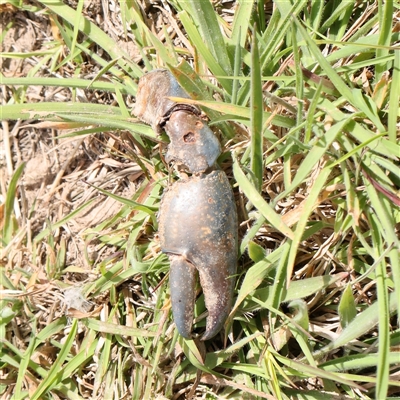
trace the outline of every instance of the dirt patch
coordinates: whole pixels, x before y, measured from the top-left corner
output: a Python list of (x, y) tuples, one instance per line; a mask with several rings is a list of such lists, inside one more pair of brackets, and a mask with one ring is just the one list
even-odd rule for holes
[[(25, 11), (16, 11), (12, 7), (2, 12), (2, 17), (0, 20), (0, 26), (5, 38), (0, 44), (0, 51), (6, 53), (23, 54), (45, 49), (47, 44), (51, 39), (51, 28), (48, 19), (44, 16)], [(14, 57), (15, 58), (2, 58), (2, 72), (6, 77), (13, 76), (26, 76), (30, 70), (34, 67), (33, 61), (27, 59)]]
[[(125, 150), (105, 133), (81, 137), (60, 138), (64, 135), (70, 135), (80, 129), (66, 129), (59, 124), (3, 121), (0, 140), (2, 144), (1, 148), (2, 188), (6, 188), (13, 173), (18, 166), (25, 162), (24, 171), (19, 183), (19, 191), (22, 200), (16, 204), (19, 223), (22, 229), (27, 229), (29, 238), (33, 238), (51, 226), (68, 217), (71, 212), (91, 201), (91, 205), (52, 232), (56, 241), (63, 239), (67, 245), (67, 264), (89, 267), (84, 255), (90, 243), (85, 243), (84, 233), (87, 229), (96, 226), (118, 212), (122, 204), (116, 200), (101, 194), (95, 187), (129, 198), (133, 195), (142, 177), (142, 172), (138, 165), (124, 157)], [(19, 10), (10, 6), (3, 9), (0, 25), (4, 36), (0, 51), (8, 53), (21, 54), (38, 51), (38, 58), (43, 57), (43, 53), (56, 43), (60, 33), (52, 20), (55, 16)], [(85, 14), (98, 24), (125, 48), (132, 58), (140, 56), (135, 45), (124, 35), (120, 20), (119, 10), (102, 6), (97, 2), (85, 2)], [(66, 102), (72, 100), (74, 93), (68, 88), (31, 86), (22, 90), (4, 86), (0, 96), (3, 104), (23, 96), (26, 102)], [(27, 54), (27, 58), (21, 57), (5, 58), (2, 62), (2, 73), (7, 77), (27, 76), (38, 64)], [(50, 59), (34, 72), (36, 77), (51, 76), (67, 78), (73, 74), (67, 65), (53, 74)], [(94, 96), (92, 92), (82, 90), (77, 93), (77, 99), (85, 102), (112, 103), (114, 99), (109, 93), (99, 93)], [(99, 66), (82, 65), (82, 75), (97, 73)], [(49, 249), (41, 249), (42, 254), (37, 258), (36, 265), (45, 258)], [(23, 258), (27, 268), (32, 261), (28, 250)], [(120, 151), (120, 157), (109, 154)], [(2, 203), (6, 193), (2, 190)], [(21, 248), (22, 242), (15, 249)]]

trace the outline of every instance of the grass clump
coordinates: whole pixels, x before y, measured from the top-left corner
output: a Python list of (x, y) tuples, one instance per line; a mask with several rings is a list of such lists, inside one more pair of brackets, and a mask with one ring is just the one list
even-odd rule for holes
[[(400, 246), (399, 241), (399, 139), (400, 59), (398, 23), (400, 12), (397, 2), (319, 2), (297, 1), (254, 2), (164, 1), (154, 4), (133, 1), (104, 4), (50, 0), (27, 2), (13, 0), (0, 5), (4, 12), (2, 42), (2, 131), (4, 168), (1, 183), (2, 263), (0, 269), (0, 392), (5, 399), (170, 398), (379, 399), (400, 396), (399, 371)], [(169, 68), (194, 102), (201, 107), (224, 145), (220, 163), (233, 184), (240, 222), (240, 259), (234, 306), (227, 325), (228, 335), (205, 343), (179, 338), (171, 319), (168, 280), (168, 259), (159, 250), (156, 215), (163, 190), (174, 176), (161, 157), (168, 138), (159, 136), (131, 115), (139, 76), (158, 67)], [(204, 301), (201, 295), (196, 304), (196, 330), (204, 328)]]

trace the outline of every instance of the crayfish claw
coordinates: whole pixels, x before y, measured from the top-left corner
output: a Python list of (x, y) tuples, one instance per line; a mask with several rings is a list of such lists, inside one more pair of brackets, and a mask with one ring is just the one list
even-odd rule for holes
[[(159, 220), (160, 243), (162, 251), (168, 255), (171, 261), (171, 296), (177, 290), (176, 299), (172, 298), (172, 303), (174, 318), (183, 327), (183, 321), (192, 321), (195, 296), (195, 288), (192, 280), (196, 276), (195, 269), (199, 271), (200, 281), (205, 297), (205, 302), (209, 315), (203, 340), (209, 339), (221, 329), (229, 313), (235, 280), (237, 249), (237, 220), (236, 209), (231, 188), (225, 174), (221, 171), (214, 171), (207, 175), (193, 176), (187, 180), (181, 180), (176, 183), (164, 193), (160, 209)], [(188, 314), (185, 320), (181, 315), (184, 309)], [(189, 326), (187, 322), (182, 332), (186, 332)]]
[(221, 152), (220, 143), (206, 122), (200, 116), (200, 109), (189, 101), (174, 102), (172, 97), (186, 99), (190, 98), (172, 74), (166, 70), (155, 70), (141, 77), (138, 86), (134, 113), (139, 119), (152, 126), (156, 133), (160, 133), (164, 130), (170, 139), (165, 159), (169, 163), (173, 162), (175, 169), (179, 172), (185, 171), (184, 177), (173, 184), (164, 192), (158, 217), (161, 250), (168, 255), (171, 264), (170, 277), (172, 311), (177, 329), (183, 337), (190, 338), (192, 328), (196, 295), (196, 279), (199, 274), (208, 313), (205, 332), (201, 340), (210, 339), (221, 330), (229, 314), (232, 302), (236, 272), (238, 239), (236, 206), (228, 178), (218, 167), (217, 160)]
[(208, 311), (208, 315), (206, 323), (206, 331), (200, 339), (204, 341), (212, 338), (221, 330), (230, 312), (231, 308), (235, 281), (234, 274), (236, 270), (236, 255), (233, 251), (232, 255), (220, 260), (222, 262), (217, 266), (210, 266), (205, 268), (198, 266), (200, 278), (200, 282), (203, 290), (206, 307)]
[(170, 255), (170, 278), (171, 298), (172, 308), (175, 324), (180, 335), (187, 339), (191, 339), (191, 335), (194, 313), (194, 305), (196, 293), (195, 287), (196, 283), (197, 272), (193, 265), (182, 256), (178, 255)]

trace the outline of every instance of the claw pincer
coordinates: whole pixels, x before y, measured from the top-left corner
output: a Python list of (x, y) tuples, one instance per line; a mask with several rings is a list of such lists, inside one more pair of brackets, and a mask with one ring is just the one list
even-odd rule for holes
[(159, 215), (159, 232), (162, 251), (168, 255), (171, 264), (170, 279), (172, 309), (176, 326), (180, 334), (186, 338), (191, 337), (196, 291), (197, 274), (199, 276), (208, 312), (206, 327), (202, 340), (210, 339), (220, 331), (231, 309), (235, 279), (237, 254), (237, 216), (232, 190), (226, 176), (215, 164), (221, 151), (218, 140), (208, 126), (199, 116), (199, 110), (195, 107), (173, 102), (165, 97), (188, 97), (168, 70), (157, 70), (143, 76), (139, 82), (135, 112), (138, 117), (151, 125), (157, 133), (164, 129), (170, 138), (166, 160), (175, 164), (179, 170), (185, 170), (192, 175), (176, 182), (164, 193), (161, 203)]

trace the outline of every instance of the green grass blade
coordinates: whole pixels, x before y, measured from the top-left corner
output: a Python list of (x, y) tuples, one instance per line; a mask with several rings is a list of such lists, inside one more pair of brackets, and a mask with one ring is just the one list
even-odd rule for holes
[(78, 16), (76, 11), (59, 0), (42, 0), (39, 2), (72, 25), (79, 19), (79, 24), (78, 29), (89, 37), (95, 43), (100, 44), (103, 49), (110, 55), (113, 60), (119, 57), (123, 57), (123, 62), (122, 59), (119, 63), (122, 67), (128, 65), (136, 76), (141, 76), (143, 71), (134, 63), (130, 59), (129, 55), (125, 52), (103, 31), (97, 26), (85, 18), (81, 18)]
[(25, 163), (22, 163), (16, 170), (13, 175), (8, 186), (7, 191), (5, 202), (4, 219), (4, 225), (2, 231), (2, 240), (6, 245), (10, 242), (13, 232), (12, 213), (14, 209), (14, 204), (16, 191), (19, 180), (25, 167)]
[(370, 144), (376, 140), (377, 140), (385, 135), (386, 134), (379, 134), (374, 137), (369, 138), (369, 139), (357, 146), (356, 146), (351, 150), (344, 155), (342, 157), (331, 164), (330, 163), (331, 167), (338, 165), (344, 161), (358, 153), (359, 153), (359, 151), (365, 148)]
[(58, 374), (59, 370), (67, 357), (74, 342), (78, 327), (78, 321), (75, 319), (71, 327), (71, 329), (66, 340), (61, 348), (57, 358), (51, 367), (48, 374), (41, 382), (35, 391), (32, 395), (31, 400), (39, 400), (51, 387), (56, 379), (56, 375)]
[(117, 59), (115, 59), (106, 64), (95, 76), (90, 82), (87, 87), (87, 89), (91, 88), (92, 84), (102, 77), (104, 75), (113, 68), (116, 63), (118, 62), (119, 58)]
[[(350, 356), (341, 357), (337, 359), (321, 364), (320, 367), (328, 371), (342, 371), (375, 367), (378, 365), (379, 354), (355, 354)], [(394, 365), (398, 363), (398, 353), (394, 352), (388, 355), (388, 360), (389, 364)]]
[[(170, 99), (183, 103), (191, 104), (195, 104), (209, 108), (229, 115), (229, 116), (233, 116), (242, 117), (250, 121), (251, 115), (251, 110), (247, 107), (235, 105), (230, 103), (226, 103), (213, 101), (199, 101), (188, 99), (174, 97), (170, 97)], [(277, 115), (273, 117), (271, 122), (278, 126), (288, 128), (295, 126), (295, 121), (291, 118)], [(264, 116), (263, 119), (265, 120), (269, 119), (273, 115), (269, 112), (264, 112)]]
[(263, 159), (263, 137), (262, 133), (263, 123), (263, 109), (264, 101), (263, 103), (261, 72), (259, 62), (259, 55), (257, 37), (254, 26), (252, 46), (251, 87), (250, 109), (251, 111), (251, 169), (254, 175), (257, 189), (260, 192), (262, 184), (264, 172)]
[(377, 107), (375, 103), (372, 99), (367, 96), (364, 96), (361, 90), (357, 89), (352, 89), (353, 99), (353, 104), (361, 111), (375, 124), (378, 129), (380, 133), (387, 132), (379, 117)]
[(207, 47), (213, 55), (216, 60), (225, 72), (226, 75), (232, 75), (232, 67), (225, 42), (218, 22), (214, 8), (209, 0), (188, 0), (187, 2), (183, 2), (182, 6), (185, 7), (186, 3), (190, 5), (190, 9), (186, 9), (189, 13), (191, 10), (191, 15), (195, 22)]
[[(389, 372), (388, 355), (390, 350), (389, 337), (389, 321), (390, 313), (389, 309), (388, 288), (387, 263), (383, 260), (377, 264), (376, 274), (377, 290), (379, 313), (379, 343), (378, 347), (379, 355), (378, 372), (377, 370), (378, 383), (376, 393), (376, 399), (386, 397), (388, 389), (388, 380)], [(398, 251), (400, 248), (398, 240), (392, 229), (394, 222), (391, 217), (391, 209), (386, 199), (379, 195), (371, 183), (367, 180), (365, 180), (367, 192), (372, 206), (375, 213), (370, 215), (370, 221), (372, 228), (372, 238), (375, 251), (374, 258), (378, 258), (384, 251), (384, 247), (388, 244), (394, 244)], [(399, 299), (400, 289), (396, 281), (395, 293), (392, 293)], [(398, 277), (398, 271), (395, 271), (399, 263), (395, 261), (394, 268), (394, 274)], [(370, 168), (375, 168), (372, 163)], [(398, 303), (398, 311), (400, 307), (400, 303)]]
[(68, 221), (73, 218), (77, 215), (83, 210), (92, 204), (96, 199), (91, 199), (76, 209), (64, 218), (59, 221), (55, 223), (49, 228), (47, 228), (42, 231), (34, 238), (34, 242), (39, 242), (45, 237), (50, 234), (53, 230), (58, 228), (65, 224)]
[(246, 0), (239, 0), (236, 7), (235, 12), (233, 23), (232, 34), (231, 39), (233, 43), (237, 43), (241, 48), (245, 48), (247, 33), (249, 27), (249, 23), (253, 8), (253, 3)]
[(295, 188), (303, 182), (305, 178), (309, 175), (317, 163), (322, 159), (337, 136), (344, 130), (346, 126), (353, 117), (351, 116), (335, 124), (327, 131), (323, 137), (318, 138), (314, 141), (313, 146), (300, 166), (292, 182), (289, 187), (285, 188), (285, 190), (274, 199), (275, 204), (279, 200), (285, 197)]
[(253, 185), (248, 179), (240, 167), (238, 162), (235, 158), (234, 162), (233, 167), (234, 176), (240, 187), (248, 198), (272, 226), (273, 226), (289, 238), (293, 238), (294, 234), (292, 230), (284, 223), (280, 215), (278, 215), (275, 211), (263, 198), (257, 190)]
[(324, 14), (325, 8), (321, 3), (313, 2), (310, 6), (310, 13), (308, 14), (306, 9), (304, 14), (308, 15), (307, 21), (310, 26), (312, 26), (314, 32), (321, 31), (322, 31), (322, 29), (320, 25), (321, 23), (322, 18)]
[[(373, 304), (357, 315), (355, 319), (349, 324), (335, 340), (315, 354), (315, 356), (318, 356), (335, 349), (341, 347), (365, 334), (375, 327), (379, 322), (379, 312), (380, 306), (378, 302), (374, 302)], [(394, 314), (398, 305), (396, 295), (393, 293), (389, 295), (389, 313)]]
[(96, 332), (91, 330), (86, 337), (80, 348), (80, 351), (70, 359), (62, 369), (58, 373), (56, 378), (57, 382), (63, 382), (73, 375), (73, 373), (88, 361), (92, 358), (98, 345), (98, 341), (99, 340), (95, 339)]
[(90, 86), (90, 89), (103, 91), (114, 92), (117, 88), (124, 94), (130, 94), (134, 95), (137, 93), (127, 92), (129, 88), (118, 82), (91, 81), (84, 79), (73, 78), (73, 77), (67, 79), (46, 77), (2, 77), (0, 82), (4, 85), (9, 86), (17, 86), (21, 85), (26, 86), (40, 86), (63, 87), (69, 88), (71, 87), (85, 89)]
[(155, 132), (147, 125), (141, 123), (137, 123), (129, 122), (133, 119), (129, 118), (129, 119), (117, 115), (111, 116), (92, 114), (86, 114), (82, 115), (76, 114), (71, 114), (68, 112), (58, 112), (54, 114), (57, 118), (49, 118), (49, 120), (64, 121), (68, 121), (81, 122), (87, 125), (98, 125), (102, 126), (106, 128), (115, 129), (122, 129), (130, 131), (132, 133), (136, 133), (147, 137), (153, 141), (159, 141)]
[[(377, 378), (376, 399), (386, 398), (388, 391), (389, 364), (388, 357), (390, 351), (389, 334), (389, 321), (390, 317), (389, 306), (388, 291), (387, 282), (386, 261), (384, 260), (378, 263), (376, 270), (377, 294), (378, 298), (377, 302), (379, 307), (379, 331), (378, 354)], [(383, 245), (380, 233), (380, 224), (375, 220), (375, 216), (371, 215), (370, 221), (371, 219), (373, 230), (372, 236), (374, 243), (374, 248), (381, 251), (374, 256), (376, 257), (383, 252), (382, 245)]]
[[(36, 341), (35, 337), (36, 333), (36, 328), (32, 333), (32, 337), (29, 343), (29, 345), (24, 354), (21, 360), (18, 371), (18, 375), (12, 399), (18, 400), (23, 398), (21, 388), (26, 375), (30, 360), (36, 346)], [(35, 326), (36, 322), (35, 320), (33, 326)]]
[[(118, 65), (109, 67), (109, 71), (114, 77), (123, 81), (125, 86), (129, 87), (134, 89), (129, 92), (135, 95), (137, 90), (137, 85), (133, 83), (132, 79), (127, 76), (124, 71), (120, 70), (120, 65)], [(77, 43), (76, 46), (78, 49), (86, 54), (96, 63), (105, 68), (109, 63), (97, 54), (96, 51), (90, 48), (90, 40), (88, 44), (84, 43), (84, 44)], [(120, 58), (115, 59), (119, 60)]]
[[(384, 47), (391, 45), (392, 27), (392, 23), (394, 7), (393, 6), (393, 1), (384, 1), (378, 1), (379, 25), (379, 39), (378, 44), (383, 47), (376, 50), (376, 57), (385, 57), (388, 53), (388, 49)], [(375, 80), (377, 83), (381, 79), (382, 75), (388, 68), (386, 63), (381, 63), (376, 65), (375, 70)]]
[(64, 329), (67, 324), (67, 319), (66, 317), (62, 317), (52, 322), (45, 327), (39, 332), (36, 334), (37, 343), (39, 343), (43, 342), (47, 340), (52, 336), (55, 335), (63, 329)]
[(307, 365), (287, 358), (277, 354), (276, 356), (278, 360), (291, 369), (297, 370), (303, 374), (311, 376), (317, 376), (329, 380), (333, 382), (339, 382), (349, 386), (356, 387), (362, 390), (362, 387), (347, 379), (343, 378), (338, 374), (331, 373), (316, 367)]
[(238, 352), (242, 348), (255, 339), (262, 333), (258, 332), (254, 334), (244, 338), (234, 343), (226, 349), (219, 351), (211, 353), (211, 352), (207, 353), (205, 363), (208, 367), (212, 369), (219, 365), (234, 354)]
[(222, 375), (210, 369), (204, 362), (198, 348), (193, 340), (187, 340), (181, 337), (180, 336), (179, 342), (187, 358), (193, 366), (194, 365), (197, 369), (209, 374), (217, 376), (221, 376)]
[(141, 123), (136, 123), (136, 120), (132, 118), (127, 118), (121, 115), (121, 110), (117, 107), (113, 107), (100, 104), (80, 103), (45, 103), (21, 104), (17, 104), (0, 106), (0, 113), (2, 113), (4, 119), (33, 119), (56, 121), (70, 121), (81, 122), (90, 125), (101, 125), (108, 128), (125, 129), (148, 137), (152, 139), (156, 139), (156, 134), (150, 127)]
[(79, 31), (80, 22), (82, 18), (82, 12), (84, 4), (84, 0), (78, 0), (74, 24), (73, 25), (74, 29), (73, 30), (73, 37), (71, 45), (70, 50), (72, 54), (74, 53)]
[(315, 91), (311, 101), (309, 107), (306, 118), (306, 122), (305, 133), (304, 143), (307, 144), (309, 143), (311, 139), (311, 135), (314, 124), (314, 120), (315, 114), (323, 86), (322, 82), (321, 80)]
[(348, 19), (352, 12), (354, 5), (352, 2), (338, 2), (336, 7), (333, 10), (320, 28), (320, 31), (326, 31), (330, 27), (332, 27), (329, 34), (334, 40), (340, 41), (347, 27)]
[[(331, 53), (326, 59), (329, 63), (333, 63), (338, 60), (357, 54), (362, 53), (366, 58), (370, 57), (372, 60), (376, 54), (373, 53), (373, 49), (377, 49), (381, 47), (378, 43), (379, 41), (379, 34), (373, 34), (363, 37), (361, 37), (353, 41), (348, 42), (344, 45), (339, 42), (332, 42), (341, 47), (336, 51)], [(392, 42), (394, 42), (398, 40), (400, 36), (399, 33), (394, 33), (391, 38)], [(390, 49), (395, 50), (392, 46)], [(326, 43), (326, 40), (323, 41)], [(362, 57), (360, 61), (361, 63)]]
[(311, 52), (322, 68), (325, 72), (328, 78), (334, 85), (339, 92), (351, 103), (353, 102), (353, 97), (352, 93), (350, 89), (340, 77), (326, 59), (320, 51), (318, 47), (305, 29), (299, 21), (296, 18), (295, 20), (297, 27), (303, 38), (306, 42)]
[(297, 40), (297, 32), (296, 25), (292, 22), (292, 41), (294, 61), (296, 82), (296, 96), (298, 100), (297, 107), (297, 125), (301, 124), (303, 120), (303, 108), (304, 88), (303, 75), (301, 69), (301, 62)]
[(135, 337), (155, 337), (156, 333), (147, 330), (136, 328), (115, 324), (103, 322), (90, 318), (86, 318), (82, 320), (85, 326), (98, 332), (109, 333), (115, 335), (123, 335)]
[[(113, 363), (111, 357), (112, 334), (104, 334), (104, 342), (101, 349), (97, 348), (97, 351), (101, 350), (101, 353), (99, 363), (99, 368), (97, 369), (94, 381), (94, 396), (96, 395), (101, 385), (108, 370)], [(91, 344), (94, 344), (94, 348), (96, 348), (97, 340)], [(82, 362), (79, 363), (82, 364)]]
[(232, 96), (231, 103), (233, 104), (237, 104), (238, 99), (239, 83), (239, 76), (241, 72), (242, 58), (242, 50), (241, 46), (239, 42), (240, 41), (240, 37), (239, 36), (236, 40), (236, 44), (234, 56), (234, 67), (233, 76), (237, 78), (233, 80), (232, 91)]
[(298, 248), (304, 234), (307, 224), (309, 217), (314, 209), (319, 204), (318, 199), (321, 193), (326, 181), (331, 173), (331, 167), (326, 167), (320, 171), (311, 189), (308, 193), (303, 210), (294, 232), (293, 240), (291, 246), (290, 252), (288, 256), (287, 265), (287, 276), (286, 274), (287, 285), (289, 285), (290, 279), (292, 275)]
[[(282, 300), (285, 296), (286, 289), (289, 287), (290, 281), (290, 277), (288, 273), (288, 258), (291, 252), (293, 246), (292, 241), (288, 241), (282, 248), (282, 253), (277, 267), (274, 281), (275, 283), (272, 288), (272, 296), (271, 308), (277, 310)], [(270, 314), (270, 324), (273, 330), (275, 329), (275, 324), (274, 320)]]
[(144, 205), (133, 200), (127, 199), (123, 197), (119, 196), (95, 186), (90, 184), (90, 185), (101, 193), (120, 202), (122, 204), (124, 204), (133, 209), (142, 211), (151, 216), (154, 216), (154, 212), (158, 210), (158, 207), (148, 206), (144, 206)]
[(204, 60), (213, 75), (219, 77), (218, 81), (219, 81), (221, 85), (227, 93), (231, 93), (232, 87), (232, 83), (230, 79), (225, 79), (226, 73), (223, 68), (211, 52), (204, 42), (203, 38), (195, 25), (192, 21), (189, 15), (186, 11), (181, 11), (179, 14), (180, 19), (192, 43), (194, 48), (198, 51)]
[(254, 291), (262, 282), (264, 278), (270, 269), (274, 267), (279, 260), (281, 256), (283, 251), (286, 251), (285, 246), (288, 247), (287, 241), (285, 244), (266, 257), (265, 259), (253, 265), (247, 272), (244, 280), (240, 288), (237, 299), (231, 313), (231, 317), (235, 311), (239, 306), (243, 302), (247, 295)]
[[(400, 151), (400, 147), (395, 143), (391, 142), (383, 137), (381, 140), (376, 141), (372, 147), (374, 151), (392, 160), (397, 158)], [(362, 143), (375, 137), (377, 135), (366, 127), (358, 123), (354, 123), (352, 120), (348, 129), (349, 134), (355, 138), (358, 142)], [(329, 100), (325, 98), (321, 98), (318, 107), (321, 111), (328, 113), (334, 120), (338, 122), (344, 119), (349, 118), (349, 120), (354, 119), (355, 115), (350, 116), (350, 118), (344, 113), (338, 110)]]
[[(303, 299), (318, 292), (340, 280), (347, 279), (347, 274), (341, 273), (330, 276), (321, 276), (294, 281), (291, 282), (289, 288), (283, 292), (281, 302), (289, 302), (298, 299)], [(269, 309), (273, 304), (274, 295), (272, 286), (269, 286), (255, 290), (253, 295), (248, 299), (246, 299), (245, 305), (246, 309), (250, 303), (254, 301), (263, 307)], [(279, 251), (277, 255), (281, 258), (282, 251)]]
[(389, 138), (394, 144), (397, 140), (398, 128), (397, 122), (400, 117), (399, 105), (400, 101), (400, 50), (394, 50), (395, 57), (393, 66), (392, 81), (390, 87), (389, 101), (388, 120), (388, 130)]
[(267, 28), (263, 36), (263, 40), (266, 44), (260, 56), (261, 69), (262, 73), (274, 57), (274, 53), (277, 51), (277, 47), (281, 42), (286, 34), (287, 34), (293, 20), (303, 9), (308, 3), (304, 0), (296, 1), (291, 6), (290, 2), (282, 1), (275, 2), (276, 7), (272, 16), (271, 20), (276, 20), (276, 26), (271, 25), (271, 28)]
[(349, 324), (357, 315), (357, 311), (353, 294), (351, 287), (351, 285), (347, 285), (345, 290), (343, 291), (338, 308), (339, 315), (340, 321), (342, 328), (346, 328)]
[(43, 103), (21, 104), (16, 104), (1, 106), (0, 110), (4, 119), (14, 120), (19, 118), (24, 119), (44, 119), (54, 117), (56, 112), (64, 112), (88, 114), (93, 114), (98, 115), (105, 114), (108, 116), (118, 116), (122, 114), (118, 107), (107, 106), (99, 104), (81, 103), (73, 103), (71, 102), (67, 103), (41, 102)]
[(254, 237), (265, 222), (265, 218), (261, 215), (253, 224), (246, 234), (243, 238), (241, 243), (240, 246), (240, 254), (243, 255), (250, 242)]
[[(174, 52), (162, 43), (155, 34), (151, 31), (143, 20), (141, 14), (139, 7), (133, 5), (129, 10), (132, 20), (137, 25), (140, 32), (141, 38), (146, 38), (145, 41), (151, 43), (154, 47), (161, 60), (163, 60), (164, 64), (171, 63), (173, 64), (175, 61), (175, 56)], [(146, 57), (143, 58), (146, 60)]]

